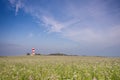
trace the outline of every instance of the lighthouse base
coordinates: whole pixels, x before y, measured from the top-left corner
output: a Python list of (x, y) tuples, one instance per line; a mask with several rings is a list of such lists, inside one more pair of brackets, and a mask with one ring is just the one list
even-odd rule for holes
[(34, 56), (35, 54), (36, 53), (32, 53), (31, 56)]

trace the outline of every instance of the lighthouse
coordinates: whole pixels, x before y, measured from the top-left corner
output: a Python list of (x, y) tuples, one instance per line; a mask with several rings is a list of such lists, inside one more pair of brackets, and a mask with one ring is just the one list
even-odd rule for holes
[(35, 55), (35, 48), (32, 48), (32, 56)]

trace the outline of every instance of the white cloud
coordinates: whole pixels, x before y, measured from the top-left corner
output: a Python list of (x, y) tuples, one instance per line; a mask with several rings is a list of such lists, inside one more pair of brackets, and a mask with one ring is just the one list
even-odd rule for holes
[(22, 6), (20, 0), (19, 0), (17, 4), (16, 5), (16, 16), (19, 10)]
[(11, 6), (15, 7), (15, 14), (16, 16), (18, 12), (20, 8), (21, 8), (25, 5), (22, 3), (22, 0), (9, 0), (9, 2), (13, 5)]
[(10, 0), (8, 1), (12, 4), (14, 4), (16, 0)]
[[(65, 9), (61, 9), (61, 13), (62, 12), (66, 13), (64, 14), (65, 18), (69, 18), (63, 22), (59, 19), (57, 19), (55, 18), (60, 16), (56, 16), (53, 12), (49, 10), (51, 8), (47, 8), (45, 9), (40, 6), (42, 5), (35, 4), (37, 5), (28, 2), (29, 5), (25, 5), (23, 0), (9, 0), (12, 5), (15, 5), (16, 10), (16, 14), (18, 12), (20, 8), (24, 8), (23, 9), (26, 13), (30, 14), (34, 17), (38, 19), (40, 23), (43, 22), (49, 32), (57, 32), (61, 33), (62, 37), (63, 35), (64, 37), (80, 43), (85, 44), (101, 46), (110, 46), (120, 44), (120, 28), (119, 24), (115, 25), (114, 26), (115, 21), (110, 18), (114, 18), (112, 16), (108, 14), (109, 10), (111, 10), (107, 8), (105, 3), (104, 5), (102, 1), (98, 1), (94, 0), (95, 1), (90, 1), (82, 6), (82, 2), (81, 5), (74, 3), (70, 2), (72, 1), (67, 2), (65, 7), (63, 8)], [(33, 34), (28, 35), (31, 36), (33, 36)]]
[(63, 36), (67, 37), (68, 38), (78, 42), (82, 44), (92, 45), (93, 46), (106, 47), (115, 45), (119, 45), (120, 43), (120, 27), (118, 26), (119, 27), (115, 27), (105, 30), (97, 30), (90, 28), (76, 29), (72, 30), (74, 29), (65, 30), (67, 31), (63, 32)]
[(60, 22), (58, 22), (55, 20), (49, 17), (43, 16), (42, 22), (43, 21), (45, 25), (49, 27), (49, 31), (52, 32), (61, 32), (64, 27)]

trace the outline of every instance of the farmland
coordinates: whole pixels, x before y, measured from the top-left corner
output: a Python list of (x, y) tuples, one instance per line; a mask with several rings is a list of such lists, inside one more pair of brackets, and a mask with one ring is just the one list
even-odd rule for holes
[(0, 80), (120, 80), (120, 58), (116, 58), (100, 57), (94, 57), (70, 56), (17, 56), (15, 57), (0, 57)]

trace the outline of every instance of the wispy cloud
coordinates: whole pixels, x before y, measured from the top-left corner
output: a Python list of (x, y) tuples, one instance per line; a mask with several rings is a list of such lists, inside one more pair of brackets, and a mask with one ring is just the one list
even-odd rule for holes
[(70, 39), (78, 42), (82, 44), (82, 45), (85, 44), (89, 45), (90, 47), (90, 45), (94, 46), (105, 47), (116, 45), (119, 45), (120, 43), (120, 26), (116, 26), (118, 27), (114, 27), (106, 30), (97, 30), (90, 28), (77, 29), (71, 30), (73, 29), (69, 29), (64, 32), (63, 33), (64, 36)]
[(8, 1), (12, 4), (14, 4), (16, 0), (10, 0)]
[[(65, 5), (62, 5), (62, 9), (61, 6), (58, 6), (53, 3), (51, 5), (47, 6), (48, 3), (42, 3), (45, 5), (33, 4), (32, 5), (32, 1), (26, 3), (25, 1), (21, 0), (9, 0), (12, 5), (16, 8), (16, 13), (18, 13), (19, 9), (22, 8), (26, 13), (31, 14), (33, 17), (37, 18), (40, 23), (42, 22), (45, 26), (49, 33), (50, 32), (59, 32), (65, 38), (72, 39), (70, 40), (76, 41), (83, 44), (97, 45), (97, 46), (101, 45), (108, 46), (119, 44), (120, 44), (120, 24), (116, 22), (118, 22), (118, 18), (114, 18), (115, 16), (120, 17), (120, 15), (118, 15), (119, 8), (115, 8), (117, 13), (113, 14), (111, 13), (114, 13), (114, 9), (111, 9), (111, 7), (107, 5), (112, 2), (108, 1), (105, 2), (101, 0), (101, 1), (96, 0), (90, 1), (91, 0), (82, 1), (82, 3), (76, 0), (77, 2), (72, 1), (72, 0), (67, 2), (67, 0)], [(52, 8), (54, 7), (55, 9), (55, 6), (59, 7), (59, 9), (53, 10)], [(39, 4), (41, 2), (38, 0), (37, 0)], [(58, 11), (58, 13), (54, 12), (57, 11)], [(65, 17), (60, 17), (63, 16)], [(61, 2), (60, 4), (62, 4)]]
[[(46, 16), (45, 17), (44, 15), (42, 20), (44, 23), (49, 29), (50, 32), (61, 32), (64, 27), (60, 22), (58, 22), (55, 20)], [(50, 27), (48, 27), (48, 26), (49, 26)]]
[(20, 8), (21, 8), (25, 5), (22, 3), (22, 0), (9, 0), (9, 2), (13, 5), (11, 6), (15, 7), (15, 14), (16, 16), (18, 12)]
[(18, 1), (18, 3), (16, 5), (16, 16), (19, 10), (22, 6), (20, 1)]

